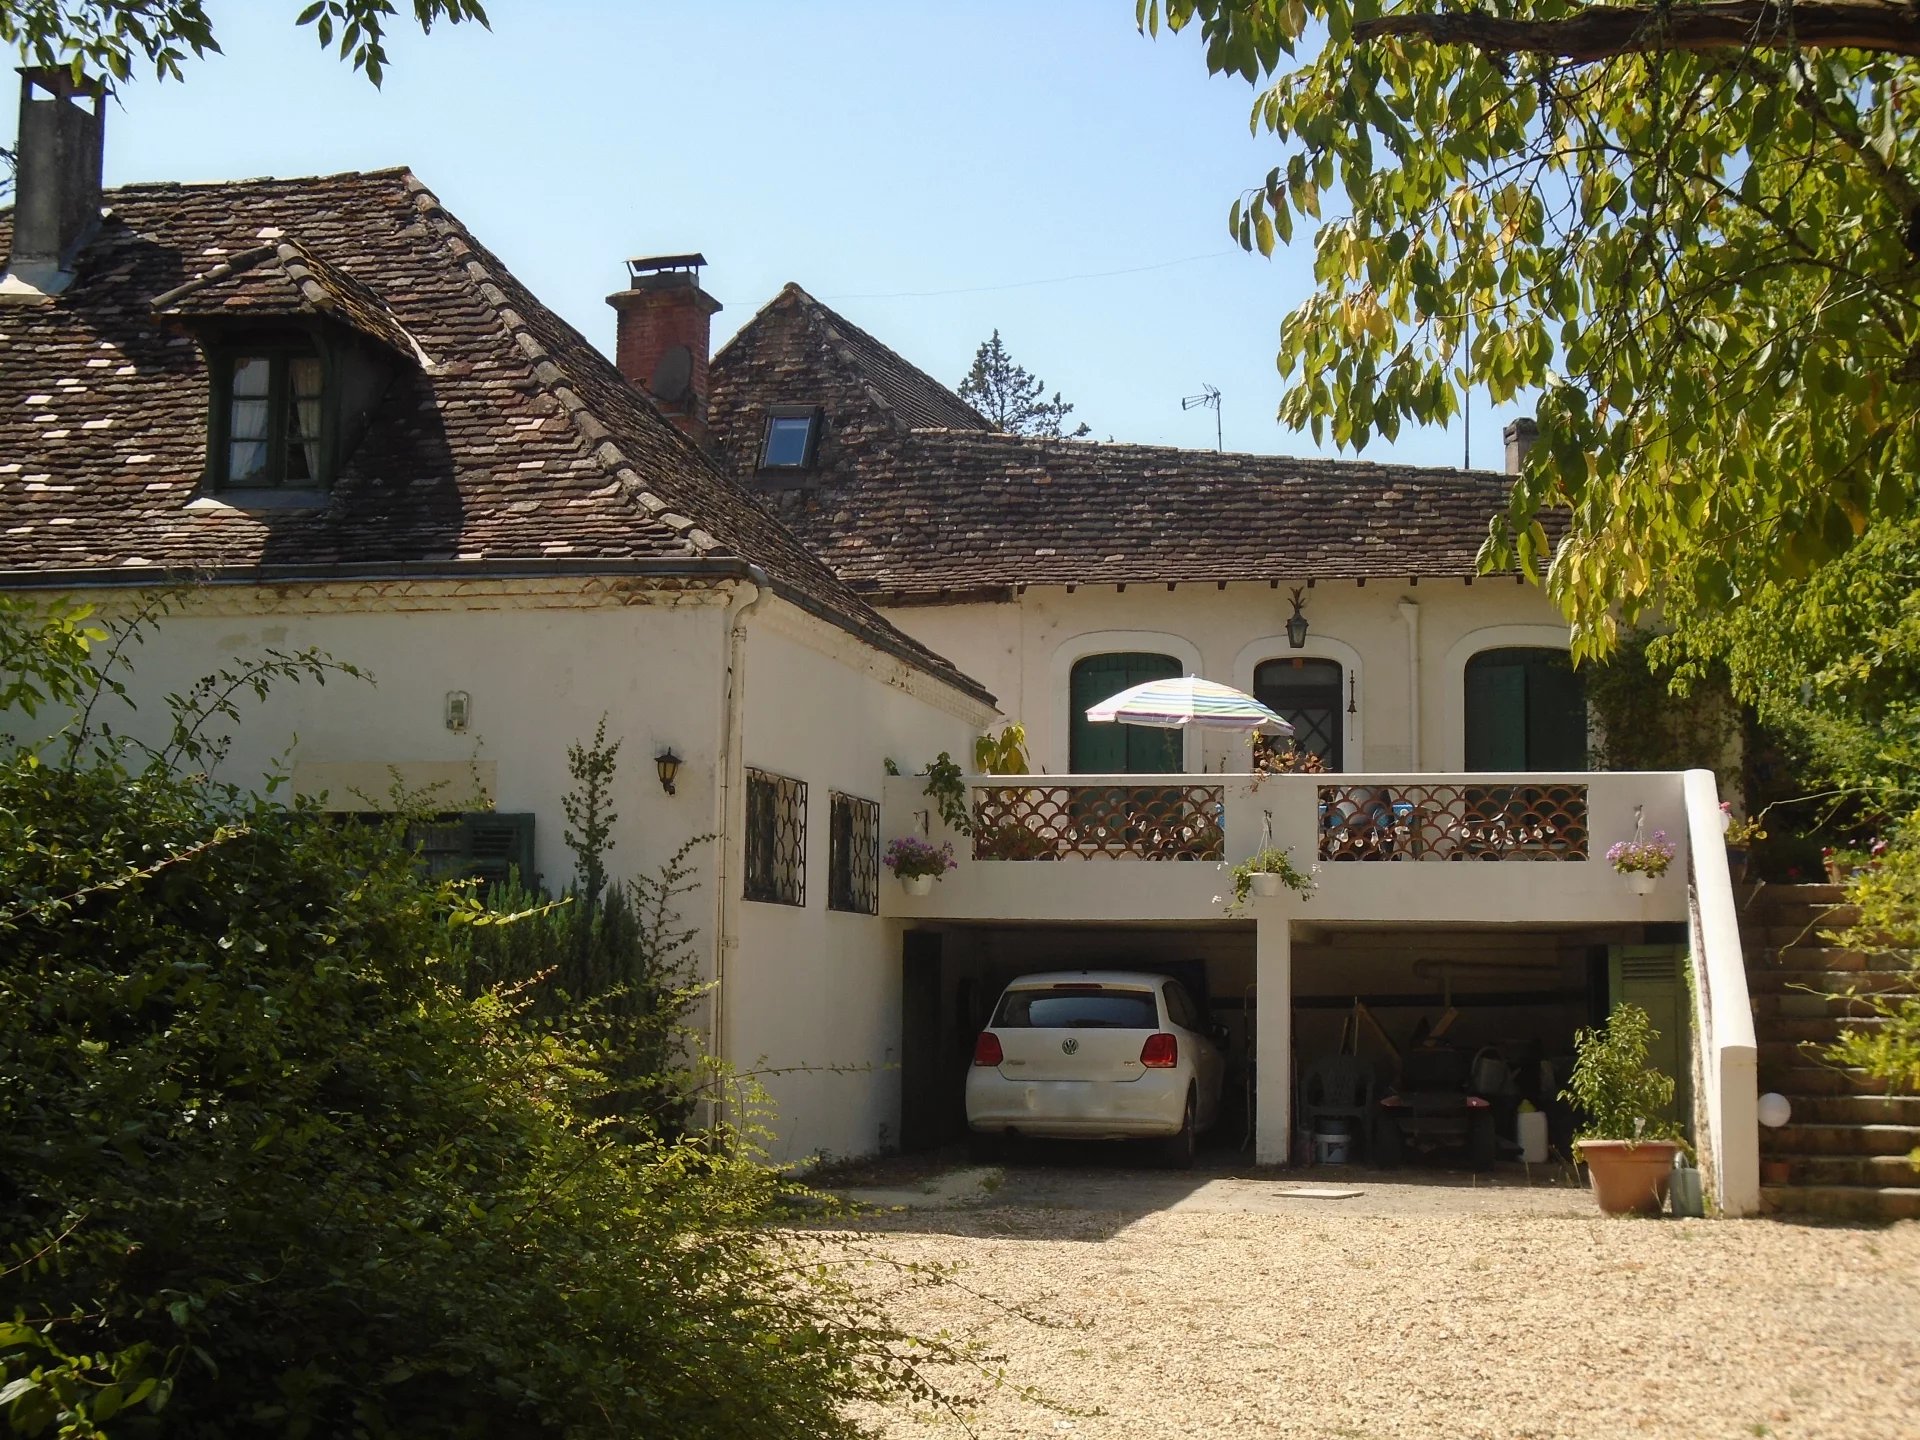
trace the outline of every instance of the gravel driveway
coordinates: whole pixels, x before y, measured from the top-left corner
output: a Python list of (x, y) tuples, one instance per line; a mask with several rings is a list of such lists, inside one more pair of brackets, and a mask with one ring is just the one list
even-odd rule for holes
[[(849, 1243), (899, 1262), (962, 1263), (964, 1285), (908, 1290), (889, 1301), (899, 1320), (920, 1330), (979, 1340), (1005, 1357), (1006, 1386), (959, 1384), (979, 1401), (967, 1422), (982, 1437), (1253, 1436), (1502, 1440), (1626, 1437), (1912, 1440), (1920, 1436), (1920, 1222), (1875, 1229), (1754, 1221), (1603, 1220), (1567, 1185), (1422, 1184), (1324, 1169), (1301, 1176), (1183, 1176), (1111, 1169), (1017, 1169), (978, 1204), (871, 1217)], [(956, 1421), (898, 1412), (865, 1416), (887, 1438), (966, 1433)], [(1333, 1177), (1362, 1193), (1349, 1199), (1308, 1198), (1289, 1192)], [(1059, 1323), (1050, 1328), (1010, 1314), (997, 1301), (1034, 1310)], [(1019, 1387), (1038, 1387), (1066, 1411), (1019, 1396)]]

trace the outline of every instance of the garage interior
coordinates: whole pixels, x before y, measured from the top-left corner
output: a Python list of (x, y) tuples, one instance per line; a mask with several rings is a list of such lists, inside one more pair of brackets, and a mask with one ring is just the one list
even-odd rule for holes
[[(1378, 1158), (1379, 1101), (1401, 1081), (1407, 1055), (1440, 1048), (1467, 1077), (1467, 1090), (1489, 1100), (1501, 1159), (1518, 1158), (1521, 1102), (1546, 1114), (1550, 1147), (1565, 1156), (1576, 1119), (1558, 1098), (1571, 1066), (1576, 1028), (1603, 1021), (1611, 1005), (1627, 998), (1647, 1009), (1661, 1035), (1655, 1062), (1679, 1080), (1676, 1115), (1690, 1116), (1688, 1018), (1684, 934), (1679, 926), (1397, 926), (1292, 922), (1294, 1164), (1342, 1155), (1317, 1141), (1312, 1072), (1330, 1057), (1353, 1057), (1344, 1069), (1366, 1087), (1368, 1120), (1336, 1127), (1352, 1134), (1343, 1158), (1362, 1163)], [(1243, 920), (1204, 925), (935, 925), (907, 930), (903, 940), (902, 1150), (935, 1149), (965, 1136), (963, 1089), (975, 1039), (1005, 985), (1022, 974), (1083, 968), (1151, 971), (1178, 978), (1228, 1034), (1227, 1077), (1220, 1122), (1203, 1144), (1220, 1158), (1251, 1158), (1257, 992), (1254, 924)], [(1415, 1141), (1404, 1162), (1460, 1168), (1468, 1158), (1453, 1147)]]

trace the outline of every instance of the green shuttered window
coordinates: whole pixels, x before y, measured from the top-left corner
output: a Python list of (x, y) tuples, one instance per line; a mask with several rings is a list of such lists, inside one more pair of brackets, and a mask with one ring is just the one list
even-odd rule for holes
[(1172, 656), (1132, 652), (1086, 656), (1073, 665), (1070, 680), (1069, 768), (1075, 774), (1144, 773), (1153, 774), (1181, 773), (1183, 766), (1182, 734), (1179, 730), (1088, 722), (1085, 711), (1135, 684), (1180, 676), (1182, 667)]
[(1575, 671), (1565, 650), (1514, 647), (1484, 651), (1469, 659), (1465, 674), (1465, 708), (1466, 768), (1471, 771), (1582, 771), (1588, 767), (1587, 711), (1583, 679)]

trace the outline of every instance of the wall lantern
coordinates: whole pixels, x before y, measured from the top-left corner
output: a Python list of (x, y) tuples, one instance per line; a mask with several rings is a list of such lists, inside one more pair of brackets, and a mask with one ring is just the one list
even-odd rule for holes
[(1303, 612), (1303, 590), (1296, 587), (1291, 590), (1293, 610), (1292, 616), (1286, 621), (1286, 628), (1290, 649), (1304, 649), (1308, 632), (1308, 622)]
[(455, 733), (464, 733), (469, 729), (471, 721), (471, 704), (469, 692), (457, 690), (445, 693), (444, 723), (447, 729)]
[(683, 761), (669, 746), (657, 754), (655, 760), (658, 776), (664, 793), (670, 796), (676, 793), (676, 775)]

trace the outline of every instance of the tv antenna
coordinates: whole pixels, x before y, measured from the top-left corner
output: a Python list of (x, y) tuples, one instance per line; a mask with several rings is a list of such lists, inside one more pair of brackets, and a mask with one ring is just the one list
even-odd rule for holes
[(1185, 397), (1181, 401), (1182, 411), (1189, 411), (1196, 408), (1210, 408), (1216, 416), (1216, 451), (1223, 450), (1221, 415), (1222, 405), (1222, 392), (1213, 384), (1203, 384), (1203, 394)]

